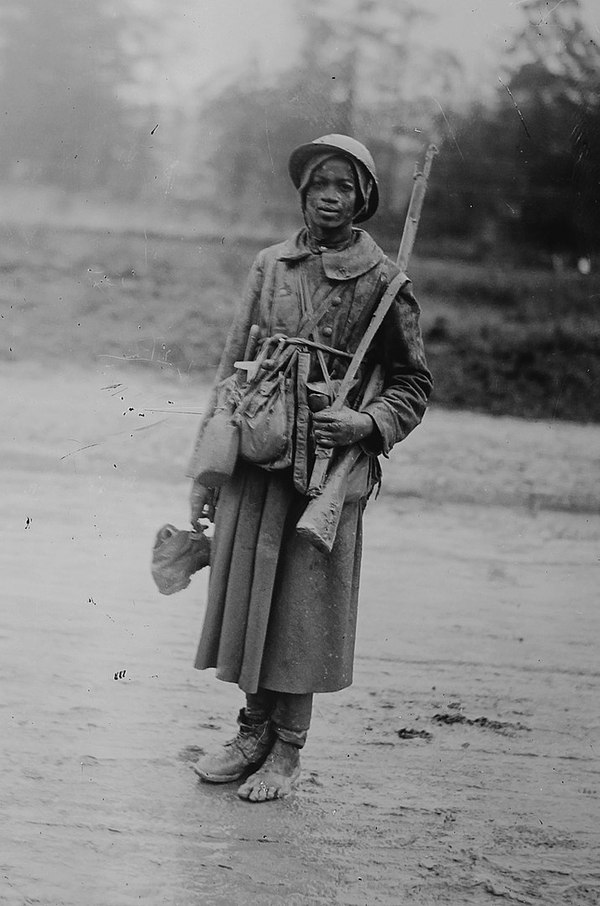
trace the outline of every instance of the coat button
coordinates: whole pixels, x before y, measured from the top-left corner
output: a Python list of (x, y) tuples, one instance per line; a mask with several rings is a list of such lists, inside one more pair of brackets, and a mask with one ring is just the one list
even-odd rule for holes
[(322, 334), (327, 337), (331, 337), (333, 333), (333, 331), (331, 327), (327, 326), (322, 329)]

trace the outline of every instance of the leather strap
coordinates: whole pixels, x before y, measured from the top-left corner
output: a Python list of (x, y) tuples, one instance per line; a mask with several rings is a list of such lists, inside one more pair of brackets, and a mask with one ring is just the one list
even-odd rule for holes
[(315, 300), (311, 299), (301, 261), (296, 269), (297, 287), (302, 309), (306, 314), (302, 319), (298, 329), (297, 336), (309, 338), (317, 328), (330, 306), (330, 299), (339, 292), (339, 287), (326, 287), (324, 297), (322, 291), (315, 294)]
[[(359, 368), (366, 353), (390, 308), (398, 292), (410, 279), (401, 270), (391, 281), (377, 306), (352, 358), (331, 408), (337, 410), (343, 407)], [(313, 312), (309, 320), (303, 319), (299, 332), (299, 336), (308, 335), (314, 331), (328, 309), (330, 297), (339, 290), (336, 285), (320, 302), (317, 310)], [(297, 272), (298, 289), (302, 303), (302, 308), (308, 312), (311, 306), (310, 297), (306, 285), (306, 277), (300, 266)], [(330, 390), (330, 378), (323, 359), (318, 358), (324, 373), (324, 378)]]
[[(339, 291), (337, 286), (330, 288), (315, 310), (306, 281), (306, 275), (301, 263), (297, 266), (296, 274), (301, 307), (306, 314), (299, 327), (297, 335), (319, 341), (318, 325), (329, 309), (329, 302), (332, 294)], [(334, 399), (334, 389), (325, 358), (323, 350), (317, 347), (315, 351), (323, 377), (330, 399)]]
[(293, 479), (296, 490), (301, 494), (305, 494), (308, 486), (308, 448), (310, 417), (308, 405), (308, 398), (307, 385), (311, 358), (308, 352), (299, 351), (297, 358), (296, 397), (295, 442), (293, 470)]
[(400, 272), (390, 283), (373, 314), (370, 322), (361, 339), (345, 374), (336, 397), (331, 408), (337, 410), (343, 407), (357, 372), (368, 349), (391, 306), (399, 290), (409, 281), (405, 273)]

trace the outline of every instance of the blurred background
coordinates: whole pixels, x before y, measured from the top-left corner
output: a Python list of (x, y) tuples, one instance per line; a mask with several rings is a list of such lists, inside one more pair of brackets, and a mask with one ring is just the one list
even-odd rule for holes
[(431, 141), (438, 147), (410, 273), (423, 308), (423, 326), (439, 405), (530, 417), (600, 421), (600, 325), (600, 12), (596, 0), (452, 0), (117, 0), (0, 0), (0, 217), (1, 361), (90, 361), (110, 356), (184, 374), (211, 373), (249, 266), (258, 249), (302, 225), (297, 201), (286, 171), (291, 148), (326, 132), (349, 132), (371, 148), (379, 170), (383, 204), (368, 229), (392, 256), (397, 250), (416, 166)]

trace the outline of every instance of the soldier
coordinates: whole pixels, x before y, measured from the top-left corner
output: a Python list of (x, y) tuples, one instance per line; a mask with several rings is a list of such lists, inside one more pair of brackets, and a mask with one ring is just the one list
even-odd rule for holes
[[(419, 324), (419, 309), (408, 278), (400, 278), (398, 292), (365, 357), (346, 406), (335, 412), (328, 407), (379, 302), (398, 269), (365, 231), (354, 226), (374, 215), (378, 205), (378, 185), (373, 158), (361, 143), (345, 135), (327, 135), (294, 149), (289, 162), (290, 176), (299, 193), (305, 226), (296, 235), (259, 253), (250, 272), (244, 296), (228, 338), (216, 379), (219, 383), (234, 371), (234, 362), (243, 358), (251, 325), (259, 325), (258, 358), (276, 336), (277, 349), (304, 350), (294, 361), (293, 430), (276, 462), (256, 464), (239, 455), (233, 475), (220, 490), (216, 510), (207, 608), (195, 664), (198, 669), (215, 667), (217, 678), (237, 684), (245, 694), (245, 704), (238, 714), (238, 734), (215, 753), (202, 757), (194, 768), (204, 782), (223, 783), (243, 779), (238, 795), (254, 803), (287, 796), (300, 776), (300, 751), (307, 739), (314, 693), (336, 691), (351, 685), (352, 678), (362, 542), (362, 515), (369, 495), (380, 476), (378, 454), (386, 454), (421, 421), (433, 382), (425, 359)], [(294, 529), (307, 503), (305, 475), (314, 461), (315, 447), (335, 451), (360, 443), (363, 453), (350, 479), (332, 553), (322, 553)], [(190, 470), (192, 523), (213, 514), (214, 491), (198, 480), (199, 465), (193, 456)], [(383, 388), (367, 405), (361, 407), (361, 389), (376, 364), (382, 368)]]

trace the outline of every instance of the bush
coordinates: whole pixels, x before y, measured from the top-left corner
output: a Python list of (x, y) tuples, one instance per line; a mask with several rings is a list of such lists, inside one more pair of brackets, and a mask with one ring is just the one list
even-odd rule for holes
[[(5, 275), (2, 311), (3, 342), (0, 357), (10, 362), (16, 359), (87, 362), (99, 358), (124, 358), (144, 366), (212, 376), (249, 268), (262, 242), (246, 239), (190, 238), (37, 228), (33, 231), (5, 230), (0, 247), (0, 271)], [(597, 314), (600, 297), (600, 276), (566, 272), (507, 270), (462, 262), (412, 259), (410, 270), (421, 306), (428, 359), (435, 378), (434, 401), (439, 405), (533, 418), (553, 418), (600, 422), (600, 331)]]

